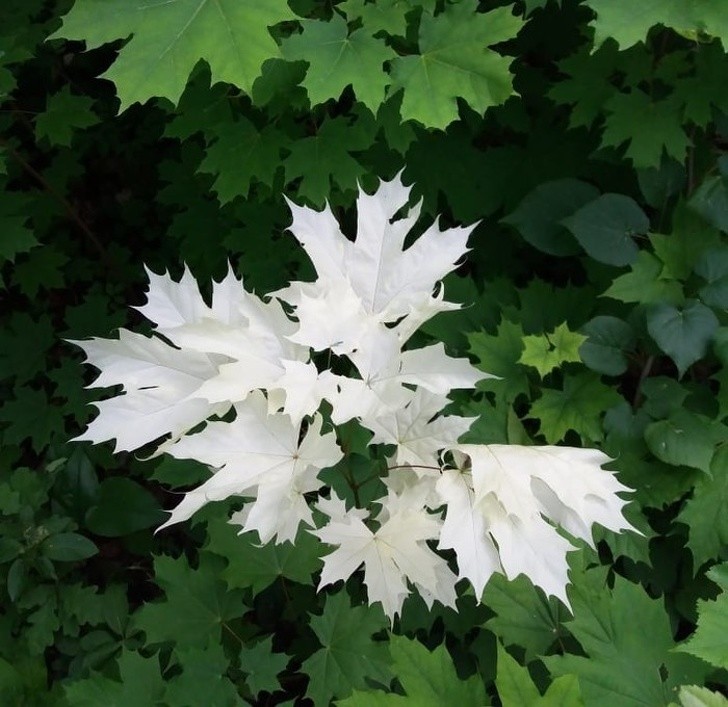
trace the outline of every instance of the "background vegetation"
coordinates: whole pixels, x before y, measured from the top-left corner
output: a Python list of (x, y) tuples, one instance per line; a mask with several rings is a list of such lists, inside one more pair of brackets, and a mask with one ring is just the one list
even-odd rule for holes
[[(704, 1), (516, 0), (272, 1), (4, 0), (0, 14), (0, 377), (0, 704), (11, 706), (225, 707), (242, 704), (426, 704), (578, 705), (720, 705), (728, 682), (728, 427), (728, 243), (728, 92), (728, 6)], [(491, 579), (481, 604), (463, 590), (457, 614), (410, 598), (391, 632), (379, 606), (367, 608), (359, 576), (338, 591), (314, 592), (323, 548), (311, 535), (296, 546), (259, 546), (227, 525), (224, 504), (213, 505), (188, 524), (152, 535), (180, 490), (206, 476), (200, 465), (163, 458), (151, 460), (71, 441), (94, 415), (82, 353), (67, 340), (110, 335), (120, 325), (145, 330), (141, 316), (128, 306), (144, 302), (145, 266), (178, 274), (185, 262), (203, 284), (232, 267), (262, 293), (311, 274), (310, 264), (285, 229), (290, 219), (283, 195), (320, 207), (327, 198), (349, 229), (357, 180), (367, 188), (403, 169), (430, 217), (442, 212), (446, 225), (478, 221), (467, 264), (445, 282), (447, 297), (469, 306), (428, 324), (424, 333), (504, 379), (484, 382), (476, 396), (453, 396), (460, 412), (478, 416), (470, 441), (598, 446), (614, 457), (621, 481), (636, 489), (627, 516), (644, 535), (596, 532), (597, 545), (571, 554), (573, 615), (524, 580)]]

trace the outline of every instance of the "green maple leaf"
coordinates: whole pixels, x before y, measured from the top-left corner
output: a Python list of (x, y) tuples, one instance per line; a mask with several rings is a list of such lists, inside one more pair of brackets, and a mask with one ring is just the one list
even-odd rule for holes
[(404, 120), (415, 120), (428, 127), (444, 128), (458, 118), (457, 99), (462, 98), (476, 111), (481, 113), (491, 106), (503, 103), (513, 93), (512, 78), (509, 69), (511, 59), (500, 55), (489, 47), (515, 37), (522, 26), (522, 20), (513, 16), (510, 7), (499, 8), (484, 14), (477, 12), (477, 3), (473, 0), (466, 0), (459, 3), (445, 6), (444, 11), (436, 16), (424, 12), (421, 19), (419, 34), (419, 54), (395, 58), (391, 63), (392, 92), (402, 89), (404, 93), (401, 111)]
[(411, 0), (379, 0), (375, 3), (364, 0), (346, 0), (336, 7), (345, 13), (348, 21), (352, 21), (361, 18), (362, 24), (373, 36), (382, 31), (393, 36), (405, 36), (407, 28), (407, 14), (420, 6), (425, 6), (429, 10), (434, 9), (434, 1), (416, 3)]
[(431, 651), (416, 640), (412, 640), (402, 636), (392, 635), (390, 641), (390, 649), (395, 673), (406, 693), (406, 698), (400, 695), (384, 693), (380, 691), (372, 692), (357, 691), (346, 699), (336, 702), (343, 707), (385, 707), (398, 705), (424, 707), (440, 707), (443, 703), (456, 704), (465, 707), (480, 707), (486, 703), (485, 689), (481, 678), (477, 674), (463, 681), (458, 677), (452, 658), (443, 644)]
[(565, 705), (569, 707), (583, 707), (577, 676), (565, 675), (558, 678), (550, 685), (546, 693), (541, 696), (527, 669), (519, 664), (502, 646), (498, 644), (496, 687), (503, 707), (561, 707)]
[(688, 538), (687, 545), (693, 553), (694, 561), (696, 567), (708, 561), (723, 557), (728, 546), (728, 514), (724, 511), (728, 505), (728, 448), (722, 445), (716, 453), (710, 466), (711, 476), (703, 474), (696, 480), (693, 492), (678, 516), (678, 521), (688, 526)]
[(226, 675), (230, 667), (229, 661), (224, 652), (222, 645), (211, 641), (206, 647), (192, 646), (176, 650), (175, 653), (183, 672), (166, 682), (165, 703), (177, 705), (205, 705), (205, 707), (244, 707), (247, 703), (240, 698), (235, 685)]
[(552, 332), (536, 336), (527, 336), (523, 338), (524, 349), (519, 360), (522, 364), (535, 367), (542, 378), (554, 369), (567, 362), (581, 362), (579, 351), (580, 346), (586, 341), (587, 337), (575, 332), (570, 331), (565, 322), (556, 327)]
[(47, 102), (46, 111), (38, 115), (35, 122), (36, 139), (48, 139), (51, 144), (58, 145), (70, 146), (74, 131), (89, 127), (98, 123), (99, 119), (92, 110), (94, 101), (89, 97), (72, 94), (69, 87), (65, 87), (49, 98)]
[(557, 83), (548, 94), (556, 103), (573, 105), (569, 120), (570, 128), (589, 127), (603, 112), (604, 105), (616, 91), (610, 80), (618, 65), (618, 51), (615, 43), (611, 42), (603, 45), (590, 56), (587, 50), (575, 54), (559, 62), (559, 70), (568, 77)]
[(699, 51), (694, 52), (695, 60), (695, 73), (691, 76), (677, 78), (674, 83), (674, 90), (673, 95), (684, 104), (684, 118), (704, 128), (712, 120), (714, 107), (724, 113), (728, 113), (728, 96), (724, 89), (724, 83), (721, 79), (728, 70), (728, 57), (719, 43), (713, 42), (707, 45), (701, 45)]
[(302, 669), (310, 678), (306, 695), (317, 705), (328, 705), (332, 697), (343, 698), (349, 695), (352, 690), (365, 688), (367, 677), (388, 685), (391, 677), (389, 655), (386, 642), (372, 641), (371, 635), (383, 629), (387, 623), (381, 609), (361, 606), (351, 608), (349, 598), (344, 590), (336, 594), (328, 596), (322, 616), (311, 616), (310, 626), (316, 635), (322, 647), (302, 663)]
[(17, 397), (10, 399), (0, 407), (0, 422), (4, 422), (8, 425), (2, 432), (2, 438), (5, 444), (19, 444), (27, 439), (31, 439), (34, 449), (40, 453), (51, 441), (54, 435), (64, 433), (64, 423), (61, 409), (49, 401), (45, 392), (20, 385), (15, 392)]
[(147, 633), (147, 643), (174, 642), (177, 647), (199, 646), (206, 636), (213, 641), (220, 642), (223, 623), (244, 613), (243, 592), (237, 589), (229, 591), (219, 577), (223, 567), (222, 560), (206, 553), (201, 557), (198, 569), (191, 569), (184, 556), (176, 560), (167, 556), (155, 557), (155, 581), (165, 592), (166, 597), (163, 601), (144, 605), (134, 617), (135, 625)]
[(553, 675), (578, 675), (582, 694), (587, 705), (608, 705), (612, 707), (633, 707), (637, 705), (668, 705), (673, 687), (682, 683), (702, 682), (709, 667), (696, 660), (685, 660), (671, 652), (673, 645), (669, 618), (660, 599), (651, 599), (641, 587), (616, 575), (612, 592), (606, 586), (604, 569), (599, 568), (578, 575), (569, 591), (575, 619), (566, 625), (583, 648), (587, 657), (570, 654), (542, 658)]
[(246, 682), (252, 693), (256, 694), (262, 691), (272, 693), (281, 687), (278, 676), (286, 667), (290, 659), (286, 654), (272, 652), (272, 638), (268, 637), (251, 647), (245, 646), (240, 651), (240, 662), (241, 670), (247, 674)]
[(325, 120), (315, 135), (297, 140), (289, 145), (290, 155), (284, 161), (286, 181), (290, 182), (300, 178), (298, 189), (298, 196), (306, 198), (318, 206), (322, 206), (332, 192), (332, 181), (342, 190), (356, 188), (357, 180), (366, 173), (365, 167), (351, 154), (370, 147), (374, 139), (375, 125), (373, 115), (364, 113), (359, 119), (352, 121), (339, 117)]
[(618, 300), (627, 303), (636, 303), (645, 304), (666, 302), (677, 304), (684, 300), (681, 284), (673, 279), (662, 279), (663, 265), (660, 260), (647, 251), (641, 250), (630, 266), (631, 271), (616, 278), (602, 296)]
[(622, 400), (621, 396), (612, 388), (605, 385), (600, 381), (599, 377), (589, 373), (585, 373), (577, 376), (564, 376), (563, 390), (543, 389), (542, 395), (533, 403), (529, 416), (540, 420), (540, 430), (550, 445), (561, 440), (569, 430), (574, 430), (585, 439), (594, 442), (603, 439), (601, 416), (608, 409)]
[(281, 577), (303, 584), (309, 584), (313, 573), (320, 569), (322, 564), (318, 554), (323, 552), (319, 540), (309, 533), (302, 531), (298, 535), (294, 544), (287, 542), (278, 544), (271, 542), (261, 547), (257, 533), (238, 534), (240, 528), (230, 524), (222, 517), (208, 522), (208, 541), (205, 550), (225, 558), (229, 562), (220, 576), (232, 587), (252, 589), (253, 593), (257, 594)]
[(371, 30), (366, 26), (349, 34), (346, 21), (335, 13), (329, 22), (302, 19), (303, 33), (289, 37), (282, 44), (283, 55), (288, 61), (302, 60), (310, 63), (304, 82), (312, 107), (331, 99), (338, 99), (346, 87), (351, 85), (358, 100), (374, 111), (381, 105), (389, 79), (383, 69), (383, 64), (397, 56), (384, 42), (371, 36)]
[(714, 567), (708, 572), (708, 576), (720, 586), (721, 594), (714, 600), (710, 601), (698, 600), (698, 621), (696, 630), (687, 641), (679, 646), (678, 650), (691, 654), (720, 668), (728, 669), (728, 643), (725, 639), (728, 634), (728, 562)]
[(279, 49), (268, 30), (271, 25), (296, 18), (284, 0), (268, 0), (262, 3), (251, 0), (140, 0), (131, 4), (126, 0), (77, 0), (70, 12), (63, 19), (63, 26), (52, 36), (86, 41), (88, 49), (133, 35), (131, 39), (121, 50), (118, 58), (104, 76), (116, 84), (122, 110), (137, 101), (143, 102), (154, 96), (166, 97), (176, 104), (195, 65), (203, 58), (210, 66), (212, 82), (224, 81), (236, 85), (249, 94), (264, 61), (279, 55)]
[(517, 645), (525, 650), (526, 659), (531, 660), (537, 656), (546, 654), (555, 641), (566, 634), (563, 623), (570, 615), (562, 603), (553, 597), (546, 597), (542, 591), (536, 589), (523, 574), (510, 581), (500, 574), (494, 574), (486, 586), (483, 598), (484, 604), (494, 611), (497, 615), (487, 621), (486, 626), (498, 636), (506, 646)]
[(133, 651), (123, 650), (118, 662), (121, 681), (112, 680), (99, 674), (95, 674), (86, 679), (69, 683), (65, 687), (66, 700), (71, 707), (97, 707), (102, 704), (106, 707), (158, 707), (164, 693), (165, 683), (160, 673), (159, 660), (157, 656), (145, 658)]
[(212, 188), (217, 193), (220, 203), (224, 204), (239, 196), (247, 197), (252, 184), (256, 181), (272, 186), (276, 173), (281, 165), (281, 150), (288, 145), (288, 139), (285, 134), (269, 124), (259, 131), (248, 119), (240, 118), (239, 120), (220, 123), (211, 130), (209, 136), (213, 138), (198, 171), (217, 175)]
[(587, 0), (586, 5), (596, 12), (596, 18), (592, 21), (595, 31), (594, 43), (597, 48), (609, 37), (613, 37), (623, 50), (645, 39), (650, 29), (658, 24), (675, 29), (679, 33), (694, 40), (705, 34), (721, 38), (725, 47), (725, 40), (728, 36), (728, 16), (723, 5), (712, 0), (693, 0), (689, 2), (682, 0), (642, 0), (639, 4), (614, 2), (610, 0)]
[(619, 147), (625, 143), (629, 143), (624, 156), (631, 159), (636, 168), (655, 167), (659, 166), (664, 152), (682, 163), (691, 142), (682, 127), (683, 119), (682, 102), (672, 97), (654, 102), (649, 95), (637, 88), (627, 93), (617, 92), (604, 104), (607, 112), (601, 145)]
[(524, 338), (521, 326), (504, 318), (499, 325), (495, 335), (490, 335), (484, 332), (478, 332), (467, 335), (470, 346), (469, 350), (478, 360), (478, 368), (499, 377), (499, 380), (487, 379), (481, 382), (478, 387), (486, 387), (491, 390), (501, 391), (507, 400), (512, 401), (520, 394), (527, 391), (528, 387), (527, 378), (523, 369), (519, 364), (524, 348)]

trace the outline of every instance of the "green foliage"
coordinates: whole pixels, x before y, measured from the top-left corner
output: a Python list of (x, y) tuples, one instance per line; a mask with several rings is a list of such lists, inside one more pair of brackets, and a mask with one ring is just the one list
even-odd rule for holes
[[(0, 386), (0, 704), (23, 707), (339, 704), (674, 705), (725, 705), (728, 505), (728, 191), (727, 6), (706, 0), (476, 2), (471, 0), (232, 1), (6, 0), (0, 13)], [(195, 462), (138, 457), (72, 442), (92, 416), (90, 378), (70, 340), (104, 336), (140, 320), (126, 305), (143, 303), (143, 266), (179, 274), (185, 262), (201, 282), (222, 278), (230, 265), (256, 292), (272, 292), (293, 279), (312, 279), (311, 265), (293, 246), (284, 196), (320, 207), (327, 201), (352, 237), (355, 189), (403, 170), (426, 214), (444, 213), (443, 227), (478, 221), (467, 263), (445, 280), (446, 297), (463, 309), (429, 321), (413, 342), (415, 347), (439, 341), (496, 377), (482, 380), (473, 395), (452, 394), (451, 412), (474, 417), (466, 442), (597, 446), (609, 454), (622, 482), (635, 489), (627, 515), (644, 536), (595, 530), (594, 545), (571, 552), (571, 608), (535, 589), (526, 578), (492, 577), (481, 604), (461, 589), (457, 612), (410, 597), (393, 627), (376, 608), (365, 608), (360, 573), (330, 593), (315, 591), (325, 551), (317, 537), (301, 531), (294, 544), (267, 544), (227, 523), (220, 505), (196, 523), (153, 534), (181, 491), (209, 473)], [(375, 498), (367, 443), (341, 432), (352, 452), (350, 500)]]

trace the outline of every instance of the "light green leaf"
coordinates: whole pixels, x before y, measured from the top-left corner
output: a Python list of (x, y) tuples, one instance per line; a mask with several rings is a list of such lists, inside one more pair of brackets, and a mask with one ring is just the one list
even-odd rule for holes
[(693, 685), (688, 686), (682, 686), (679, 691), (680, 703), (682, 707), (726, 707), (728, 704), (728, 698), (718, 692), (714, 692), (704, 687)]
[(695, 566), (698, 567), (708, 561), (723, 558), (728, 542), (728, 486), (728, 447), (722, 445), (715, 454), (710, 467), (711, 476), (702, 475), (696, 480), (692, 496), (687, 500), (676, 520), (688, 526), (688, 538), (687, 545), (693, 553)]
[(608, 289), (602, 296), (618, 300), (627, 303), (638, 303), (643, 304), (668, 302), (676, 305), (683, 301), (683, 294), (681, 285), (676, 281), (662, 278), (663, 264), (653, 255), (645, 250), (639, 252), (631, 266), (631, 271), (616, 278)]
[(715, 600), (698, 600), (698, 622), (696, 630), (688, 640), (679, 646), (678, 650), (689, 653), (720, 668), (728, 669), (728, 642), (725, 638), (728, 634), (728, 562), (714, 567), (708, 572), (708, 576), (720, 586), (722, 591)]
[(633, 263), (637, 257), (638, 249), (633, 239), (635, 235), (647, 233), (650, 221), (634, 200), (621, 194), (604, 194), (598, 198), (590, 202), (562, 221), (590, 256), (600, 262), (612, 265), (621, 266)]
[(356, 692), (348, 699), (336, 702), (343, 707), (391, 707), (398, 705), (413, 707), (440, 707), (444, 704), (456, 704), (460, 707), (480, 707), (487, 704), (484, 686), (481, 678), (477, 674), (465, 680), (458, 677), (453, 660), (444, 645), (439, 646), (431, 652), (417, 641), (401, 636), (391, 635), (390, 646), (394, 671), (406, 693), (406, 697), (380, 692)]
[(296, 18), (284, 0), (268, 0), (262, 3), (255, 0), (140, 0), (131, 4), (126, 0), (77, 0), (70, 11), (63, 19), (63, 26), (52, 36), (86, 41), (88, 49), (133, 35), (131, 39), (121, 50), (118, 58), (104, 76), (116, 84), (122, 110), (137, 101), (143, 102), (154, 96), (166, 97), (176, 104), (195, 65), (203, 58), (210, 64), (212, 82), (225, 81), (249, 93), (264, 61), (279, 55), (279, 49), (268, 30), (271, 25)]
[(705, 34), (722, 38), (724, 46), (728, 37), (728, 14), (723, 6), (710, 0), (693, 0), (689, 3), (682, 0), (642, 0), (639, 4), (615, 2), (611, 0), (587, 0), (586, 4), (596, 13), (596, 18), (592, 23), (595, 29), (594, 46), (598, 47), (609, 37), (614, 38), (623, 50), (645, 39), (648, 32), (652, 27), (659, 24), (673, 29), (684, 36), (694, 40)]
[(371, 36), (372, 31), (367, 25), (349, 34), (346, 21), (335, 12), (330, 21), (302, 20), (303, 33), (289, 37), (282, 44), (283, 57), (290, 61), (301, 60), (310, 63), (304, 82), (312, 107), (332, 99), (338, 99), (346, 87), (351, 85), (357, 98), (373, 111), (377, 110), (384, 98), (385, 90), (390, 78), (384, 73), (383, 64), (397, 56), (384, 42)]
[(503, 707), (530, 707), (536, 704), (539, 699), (540, 695), (529, 674), (527, 669), (522, 666), (498, 643), (496, 687)]
[(649, 333), (662, 351), (672, 358), (681, 377), (690, 366), (705, 355), (714, 334), (719, 326), (718, 319), (709, 308), (697, 301), (689, 301), (681, 310), (664, 303), (654, 305), (647, 313), (647, 325)]
[(511, 7), (503, 7), (484, 14), (477, 12), (477, 3), (473, 0), (464, 0), (456, 4), (446, 4), (443, 12), (435, 16), (427, 12), (421, 17), (419, 35), (419, 54), (399, 57), (391, 62), (392, 92), (402, 89), (404, 93), (401, 110), (403, 120), (416, 120), (427, 127), (444, 128), (458, 118), (457, 99), (462, 98), (476, 111), (481, 113), (491, 106), (503, 103), (513, 93), (512, 78), (509, 69), (511, 59), (501, 56), (489, 47), (515, 37), (522, 26), (522, 20), (513, 16)]
[(576, 332), (571, 332), (564, 321), (552, 332), (538, 336), (526, 336), (523, 340), (524, 350), (519, 360), (522, 364), (535, 367), (543, 378), (554, 369), (567, 362), (580, 362), (579, 349), (588, 338)]

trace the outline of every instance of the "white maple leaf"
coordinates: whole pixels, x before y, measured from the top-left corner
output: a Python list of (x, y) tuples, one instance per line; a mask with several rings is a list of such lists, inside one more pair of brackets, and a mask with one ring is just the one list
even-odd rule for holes
[(118, 340), (93, 339), (88, 341), (72, 341), (86, 352), (88, 363), (98, 368), (101, 373), (89, 387), (123, 386), (124, 394), (94, 403), (100, 413), (76, 440), (96, 443), (116, 438), (116, 451), (129, 451), (137, 449), (166, 434), (177, 437), (212, 415), (225, 413), (230, 404), (213, 404), (198, 393), (203, 385), (216, 375), (220, 357), (175, 349), (160, 339), (148, 337), (121, 329)]
[(423, 594), (431, 602), (434, 598), (447, 605), (454, 605), (455, 595), (454, 588), (455, 578), (445, 562), (427, 546), (426, 541), (437, 537), (440, 529), (440, 521), (423, 508), (400, 503), (391, 494), (388, 501), (380, 501), (387, 510), (383, 513), (380, 527), (374, 532), (365, 524), (361, 515), (342, 511), (343, 502), (319, 505), (319, 510), (332, 512), (328, 524), (318, 530), (310, 531), (325, 543), (336, 546), (335, 550), (323, 558), (324, 564), (318, 588), (346, 579), (363, 564), (364, 578), (370, 603), (380, 602), (386, 615), (393, 621), (395, 615), (399, 614), (404, 600), (410, 592), (407, 579), (424, 590)]
[(596, 522), (614, 530), (630, 528), (620, 513), (625, 503), (616, 493), (628, 490), (600, 466), (611, 459), (599, 451), (550, 446), (544, 447), (527, 447), (515, 445), (458, 445), (455, 450), (469, 458), (469, 466), (461, 461), (460, 468), (444, 470), (437, 487), (443, 502), (447, 503), (447, 513), (439, 547), (455, 549), (461, 578), (468, 576), (479, 596), (492, 572), (502, 571), (510, 580), (522, 573), (529, 577), (533, 583), (568, 604), (565, 588), (568, 582), (566, 553), (574, 547), (556, 531), (555, 522), (574, 535), (591, 541), (591, 526)]
[(417, 327), (423, 322), (423, 312), (429, 317), (454, 306), (434, 296), (436, 285), (452, 269), (467, 250), (466, 241), (474, 226), (452, 228), (441, 231), (435, 223), (408, 248), (404, 248), (405, 239), (419, 217), (419, 204), (398, 220), (393, 219), (409, 200), (410, 188), (404, 186), (398, 174), (391, 182), (382, 181), (375, 194), (369, 195), (360, 190), (357, 205), (357, 236), (354, 242), (346, 240), (328, 205), (320, 212), (288, 202), (294, 218), (290, 230), (304, 247), (312, 261), (318, 276), (315, 283), (294, 283), (274, 294), (295, 307), (300, 326), (292, 340), (319, 348), (330, 348), (340, 354), (351, 353), (365, 346), (376, 349), (380, 338), (385, 338), (384, 324), (392, 324), (413, 315), (417, 317)]
[(237, 416), (233, 422), (211, 422), (199, 433), (184, 437), (164, 450), (176, 458), (198, 460), (210, 466), (213, 472), (211, 477), (199, 487), (187, 493), (162, 527), (185, 520), (210, 501), (222, 500), (234, 495), (259, 496), (261, 507), (284, 509), (296, 514), (295, 523), (285, 516), (272, 515), (254, 507), (249, 512), (247, 530), (257, 529), (264, 543), (275, 533), (281, 542), (294, 536), (300, 520), (311, 524), (310, 510), (303, 500), (303, 493), (321, 488), (322, 483), (314, 477), (319, 470), (335, 465), (343, 457), (332, 432), (321, 435), (322, 418), (316, 416), (299, 444), (299, 427), (285, 414), (269, 415), (267, 401), (261, 393), (256, 391), (243, 402), (235, 405)]

